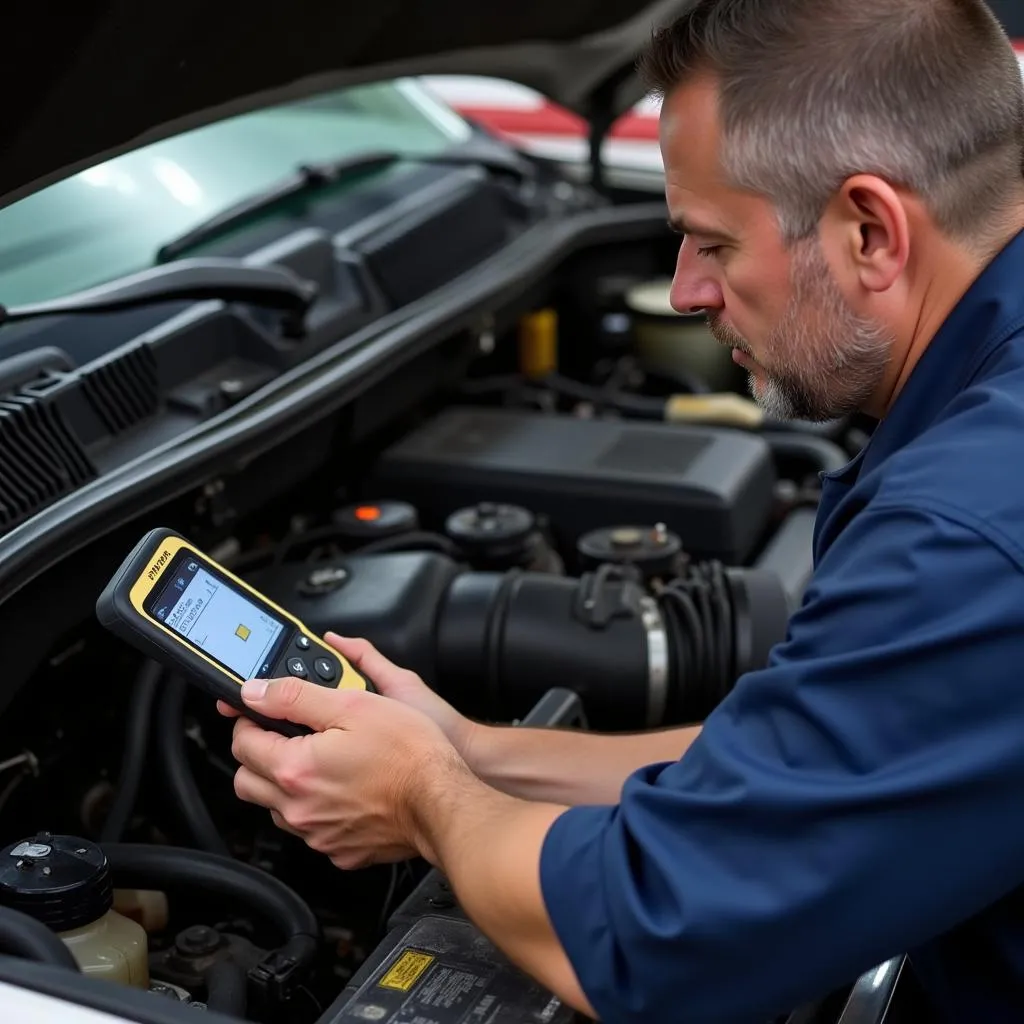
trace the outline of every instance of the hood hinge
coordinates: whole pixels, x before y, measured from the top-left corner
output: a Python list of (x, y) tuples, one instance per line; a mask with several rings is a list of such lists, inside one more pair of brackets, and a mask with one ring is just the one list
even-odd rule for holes
[(618, 91), (623, 84), (635, 74), (635, 66), (631, 64), (622, 67), (603, 82), (593, 91), (588, 109), (590, 182), (593, 189), (600, 194), (605, 195), (606, 186), (602, 153), (603, 144), (619, 116), (615, 111), (615, 102)]

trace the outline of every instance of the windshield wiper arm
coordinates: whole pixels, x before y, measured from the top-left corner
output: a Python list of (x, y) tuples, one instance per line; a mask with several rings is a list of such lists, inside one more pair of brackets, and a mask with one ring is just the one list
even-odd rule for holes
[(156, 257), (158, 264), (174, 260), (182, 253), (244, 223), (287, 199), (353, 178), (385, 169), (394, 164), (406, 160), (414, 163), (459, 166), (482, 166), (499, 173), (527, 176), (532, 170), (532, 166), (515, 155), (497, 151), (491, 147), (468, 146), (462, 149), (453, 149), (433, 154), (417, 154), (388, 150), (372, 151), (321, 163), (300, 165), (293, 174), (235, 203), (160, 247)]
[(301, 278), (283, 266), (256, 266), (225, 258), (194, 258), (155, 267), (105, 283), (96, 287), (44, 302), (8, 308), (0, 305), (0, 325), (47, 316), (112, 312), (166, 301), (215, 299), (277, 309), (293, 316), (293, 326), (298, 325), (317, 297), (318, 285)]

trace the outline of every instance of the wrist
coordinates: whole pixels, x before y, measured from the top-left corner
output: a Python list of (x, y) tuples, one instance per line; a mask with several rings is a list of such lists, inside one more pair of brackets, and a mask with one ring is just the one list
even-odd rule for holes
[(491, 727), (482, 724), (460, 715), (452, 740), (453, 744), (468, 767), (475, 775), (481, 776), (480, 763), (483, 753), (486, 748), (486, 736)]
[(417, 769), (415, 784), (406, 788), (405, 809), (410, 841), (419, 854), (433, 866), (442, 869), (443, 852), (458, 823), (459, 813), (468, 814), (478, 791), (486, 789), (456, 750), (449, 750), (420, 764)]

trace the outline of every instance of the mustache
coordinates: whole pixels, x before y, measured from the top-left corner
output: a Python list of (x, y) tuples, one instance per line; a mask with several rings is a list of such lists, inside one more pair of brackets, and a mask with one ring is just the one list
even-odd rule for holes
[(728, 325), (722, 321), (719, 314), (715, 313), (707, 315), (708, 328), (715, 340), (724, 346), (736, 349), (753, 359), (753, 354), (744, 338)]

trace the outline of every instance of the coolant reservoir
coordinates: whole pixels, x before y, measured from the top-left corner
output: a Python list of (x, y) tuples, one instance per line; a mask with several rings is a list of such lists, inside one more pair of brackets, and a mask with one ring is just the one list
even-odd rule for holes
[(69, 947), (84, 973), (142, 988), (149, 988), (147, 934), (139, 924), (112, 910), (98, 920), (84, 927), (58, 933)]
[(147, 934), (141, 925), (113, 910), (113, 891), (109, 866), (103, 851), (95, 844), (75, 837), (45, 834), (11, 845), (0, 851), (0, 903), (27, 914), (48, 926), (64, 940), (83, 973), (147, 990), (149, 983)]

